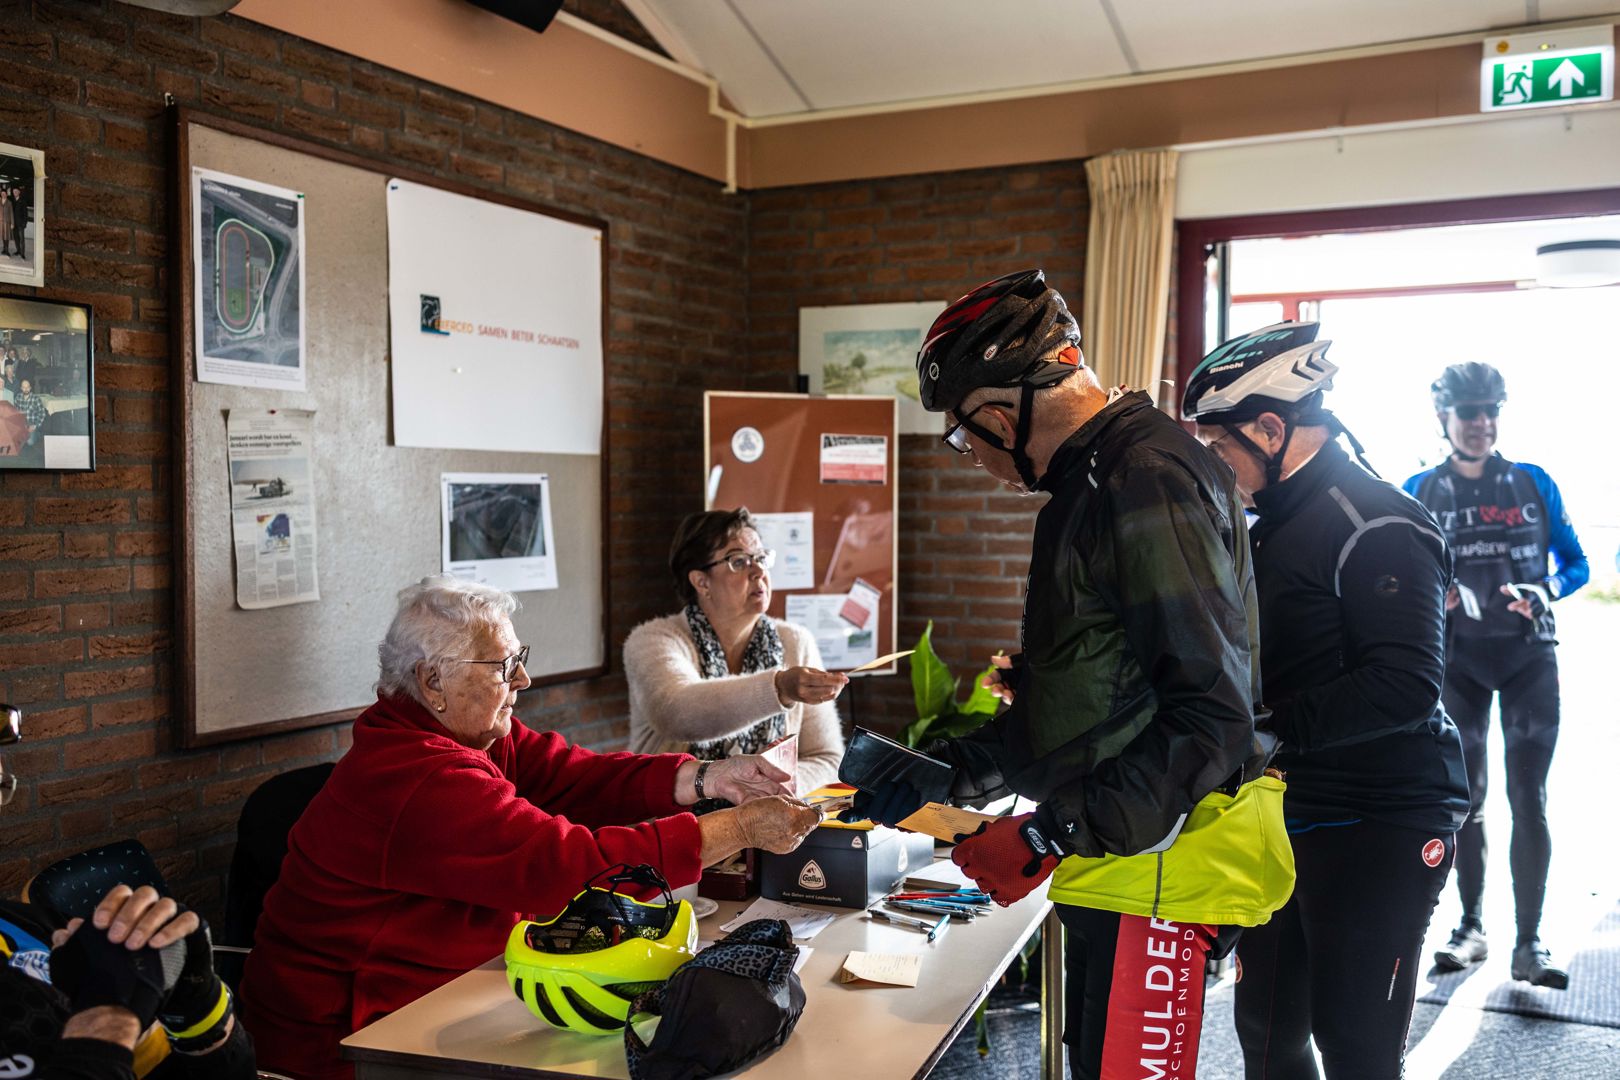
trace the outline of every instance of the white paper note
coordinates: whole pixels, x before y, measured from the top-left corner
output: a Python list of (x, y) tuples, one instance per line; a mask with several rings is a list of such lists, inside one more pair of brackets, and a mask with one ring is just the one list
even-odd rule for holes
[(896, 954), (853, 951), (848, 954), (839, 973), (839, 981), (845, 983), (858, 981), (905, 987), (915, 987), (919, 981), (922, 956), (918, 953)]
[(836, 913), (813, 909), (761, 898), (732, 920), (721, 927), (722, 931), (728, 933), (749, 922), (759, 919), (779, 919), (787, 922), (794, 939), (810, 939), (834, 921)]
[(756, 513), (751, 515), (764, 548), (776, 551), (776, 561), (771, 571), (771, 584), (776, 591), (814, 588), (814, 533), (813, 512), (806, 511), (787, 513)]

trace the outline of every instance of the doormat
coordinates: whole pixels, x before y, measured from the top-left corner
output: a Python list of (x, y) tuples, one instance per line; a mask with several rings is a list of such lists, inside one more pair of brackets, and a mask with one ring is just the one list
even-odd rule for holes
[(1620, 906), (1615, 907), (1574, 946), (1575, 951), (1566, 956), (1554, 955), (1555, 964), (1566, 961), (1570, 977), (1569, 989), (1562, 991), (1538, 987), (1511, 979), (1511, 936), (1499, 945), (1493, 940), (1490, 958), (1462, 972), (1442, 972), (1431, 966), (1425, 977), (1428, 985), (1416, 1000), (1441, 1006), (1449, 1004), (1620, 1029)]

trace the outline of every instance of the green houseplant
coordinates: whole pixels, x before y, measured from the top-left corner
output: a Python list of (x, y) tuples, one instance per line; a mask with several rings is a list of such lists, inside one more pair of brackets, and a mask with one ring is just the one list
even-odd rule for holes
[(967, 699), (959, 702), (960, 677), (954, 676), (934, 650), (931, 639), (932, 625), (930, 621), (919, 639), (909, 662), (917, 718), (902, 730), (900, 739), (905, 745), (916, 748), (929, 739), (957, 737), (975, 730), (994, 716), (1000, 703), (998, 698), (982, 685), (985, 677), (996, 670), (992, 664), (975, 677)]

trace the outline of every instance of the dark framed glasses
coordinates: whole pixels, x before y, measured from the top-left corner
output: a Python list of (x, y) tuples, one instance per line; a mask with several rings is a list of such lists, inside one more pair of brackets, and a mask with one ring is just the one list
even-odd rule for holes
[(1483, 416), (1493, 419), (1498, 418), (1501, 407), (1501, 403), (1472, 403), (1452, 406), (1452, 411), (1456, 418), (1463, 421), (1473, 421)]
[(1014, 403), (999, 401), (986, 401), (977, 406), (961, 417), (947, 429), (942, 438), (942, 442), (956, 453), (963, 454), (969, 453), (971, 448), (967, 441), (967, 435), (971, 434), (985, 440), (989, 445), (1000, 447), (1000, 441), (997, 436), (971, 421), (971, 417), (981, 409), (992, 405), (1004, 408), (1012, 408)]
[(753, 565), (767, 571), (773, 567), (776, 556), (775, 550), (766, 550), (758, 554), (740, 553), (715, 560), (698, 568), (705, 570), (724, 563), (733, 573), (747, 573)]
[(530, 653), (530, 647), (522, 644), (517, 652), (499, 660), (452, 659), (452, 662), (475, 664), (499, 665), (499, 669), (501, 681), (508, 684), (512, 682), (519, 668), (525, 666)]

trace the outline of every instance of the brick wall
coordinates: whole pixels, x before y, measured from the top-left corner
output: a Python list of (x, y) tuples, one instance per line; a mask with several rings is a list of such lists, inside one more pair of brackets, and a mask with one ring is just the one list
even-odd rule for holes
[[(750, 349), (759, 362), (798, 355), (798, 308), (808, 306), (952, 299), (982, 281), (1028, 266), (1041, 266), (1079, 315), (1089, 210), (1083, 163), (1076, 161), (755, 192), (750, 200)], [(900, 438), (899, 645), (908, 648), (932, 619), (936, 650), (967, 681), (997, 648), (1015, 649), (1034, 513), (1045, 499), (1013, 496), (931, 436), (910, 435)], [(864, 725), (892, 731), (914, 717), (908, 680), (903, 676), (857, 682), (844, 699), (845, 709)]]
[[(47, 283), (38, 295), (90, 303), (96, 320), (98, 470), (91, 474), (0, 474), (0, 695), (25, 709), (26, 742), (3, 753), (5, 766), (25, 779), (15, 802), (0, 812), (0, 893), (12, 894), (28, 874), (60, 855), (132, 833), (153, 849), (180, 894), (215, 914), (241, 801), (265, 776), (340, 753), (344, 729), (330, 728), (192, 752), (176, 749), (170, 691), (173, 686), (171, 472), (166, 214), (173, 182), (165, 149), (162, 95), (361, 154), (395, 157), (441, 176), (606, 218), (611, 226), (610, 370), (612, 642), (620, 642), (635, 622), (671, 607), (662, 563), (674, 522), (700, 500), (702, 389), (780, 387), (794, 363), (792, 354), (753, 359), (744, 346), (747, 198), (720, 194), (718, 185), (593, 140), (440, 89), (231, 17), (201, 20), (164, 15), (102, 0), (27, 0), (6, 6), (0, 25), (0, 140), (46, 150)], [(534, 692), (524, 706), (525, 717), (595, 746), (621, 745), (625, 735), (624, 681), (616, 676)]]

